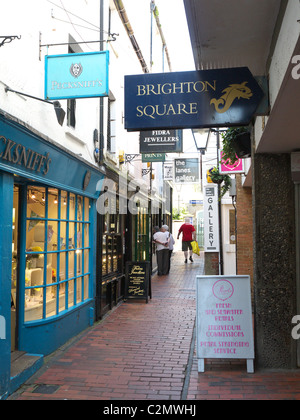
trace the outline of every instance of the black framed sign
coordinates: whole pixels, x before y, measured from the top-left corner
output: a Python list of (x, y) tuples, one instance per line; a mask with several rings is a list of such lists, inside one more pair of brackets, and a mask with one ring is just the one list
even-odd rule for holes
[(199, 169), (200, 171), (199, 163), (199, 159), (195, 158), (192, 158), (188, 159), (175, 159), (175, 183), (186, 183), (184, 184), (198, 183), (200, 182)]
[(126, 265), (125, 293), (125, 299), (146, 299), (146, 303), (148, 303), (149, 292), (150, 288), (150, 262), (127, 262)]
[(141, 131), (140, 134), (140, 153), (181, 153), (183, 150), (183, 134), (182, 130), (163, 130)]

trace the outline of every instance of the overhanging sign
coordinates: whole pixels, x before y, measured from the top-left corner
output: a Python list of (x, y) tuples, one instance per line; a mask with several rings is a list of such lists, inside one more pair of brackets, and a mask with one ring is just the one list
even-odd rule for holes
[(234, 174), (245, 173), (244, 164), (244, 160), (238, 158), (238, 159), (233, 165), (230, 160), (224, 160), (223, 157), (223, 151), (219, 151), (219, 172), (222, 174)]
[(129, 131), (164, 129), (223, 127), (249, 124), (264, 95), (262, 90), (247, 67), (240, 68), (157, 74), (148, 74), (129, 76), (125, 76), (125, 128)]
[(164, 153), (145, 153), (147, 154), (142, 154), (142, 161), (143, 163), (152, 162), (165, 162), (166, 156)]
[(109, 74), (108, 70), (109, 62), (109, 51), (100, 52), (73, 54), (46, 56), (45, 59), (45, 99), (52, 100), (82, 98), (109, 96)]
[(182, 130), (155, 130), (151, 131), (144, 131), (140, 133), (140, 153), (181, 153), (183, 150), (183, 139)]
[(200, 182), (199, 171), (199, 160), (196, 158), (193, 158), (189, 159), (175, 159), (175, 183), (182, 183), (187, 184), (196, 183)]

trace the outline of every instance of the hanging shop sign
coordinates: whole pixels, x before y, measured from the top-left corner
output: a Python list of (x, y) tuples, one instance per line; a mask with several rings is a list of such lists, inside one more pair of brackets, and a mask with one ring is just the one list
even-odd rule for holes
[(182, 153), (183, 149), (183, 137), (182, 130), (155, 130), (151, 131), (144, 131), (140, 133), (140, 153)]
[(165, 153), (144, 153), (146, 154), (142, 154), (142, 161), (143, 163), (154, 162), (165, 162), (166, 157)]
[(228, 160), (223, 159), (223, 152), (219, 150), (219, 163), (220, 161), (219, 168), (219, 172), (222, 174), (238, 174), (245, 173), (244, 165), (244, 161), (245, 160), (237, 158), (239, 159), (233, 164)]
[(166, 164), (165, 162), (164, 167), (164, 180), (167, 181), (173, 181), (174, 177), (174, 165), (172, 164)]
[(148, 304), (149, 293), (151, 289), (150, 281), (150, 262), (127, 262), (126, 265), (125, 291), (125, 299), (145, 299)]
[(195, 183), (199, 183), (200, 181), (199, 170), (199, 159), (195, 158), (191, 158), (193, 159), (175, 159), (175, 182), (178, 183), (190, 184)]
[(218, 185), (210, 185), (204, 187), (204, 251), (207, 253), (217, 253), (220, 251), (219, 236), (219, 221), (218, 198)]
[(99, 97), (104, 97), (109, 95), (109, 51), (99, 51), (101, 52), (45, 56), (45, 100), (51, 100)]
[(148, 74), (129, 76), (125, 76), (125, 128), (129, 131), (164, 129), (171, 129), (221, 127), (226, 127), (249, 124), (264, 95), (262, 90), (247, 67), (238, 68), (155, 74)]
[(197, 276), (197, 348), (198, 372), (205, 372), (205, 359), (247, 359), (247, 367), (248, 373), (254, 373), (254, 346), (250, 280), (250, 276)]

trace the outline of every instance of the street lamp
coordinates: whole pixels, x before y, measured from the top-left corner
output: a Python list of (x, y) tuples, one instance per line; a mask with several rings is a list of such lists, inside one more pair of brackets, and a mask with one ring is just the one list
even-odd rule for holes
[(192, 129), (192, 132), (197, 151), (201, 151), (200, 152), (202, 156), (205, 152), (207, 148), (208, 143), (211, 131), (210, 129)]
[(61, 105), (59, 101), (55, 101), (53, 102), (49, 101), (26, 94), (25, 93), (13, 90), (10, 88), (6, 86), (5, 88), (5, 92), (11, 92), (33, 99), (50, 104), (54, 106), (54, 108), (58, 122), (62, 127), (66, 113), (61, 107)]

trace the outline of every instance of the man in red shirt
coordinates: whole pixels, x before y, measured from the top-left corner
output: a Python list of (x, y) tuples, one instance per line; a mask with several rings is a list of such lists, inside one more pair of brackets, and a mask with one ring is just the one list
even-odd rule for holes
[(193, 256), (193, 254), (191, 242), (195, 240), (196, 240), (196, 231), (194, 227), (190, 222), (190, 219), (186, 218), (185, 220), (185, 224), (182, 225), (179, 230), (177, 239), (179, 239), (181, 233), (183, 234), (182, 241), (182, 251), (184, 252), (185, 258), (185, 263), (187, 263), (188, 257), (188, 250), (190, 250), (190, 255), (189, 259), (192, 263), (193, 261), (192, 254)]

